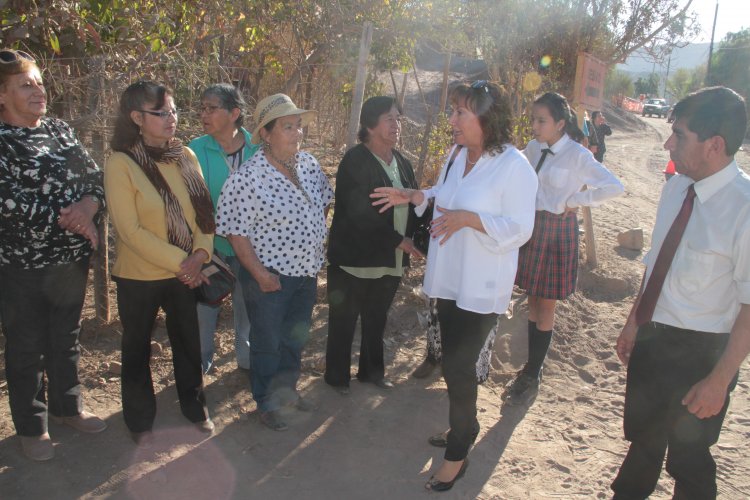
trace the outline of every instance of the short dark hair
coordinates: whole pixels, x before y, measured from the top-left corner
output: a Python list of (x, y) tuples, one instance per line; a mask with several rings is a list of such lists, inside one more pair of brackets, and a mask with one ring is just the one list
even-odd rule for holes
[(388, 96), (376, 96), (370, 98), (363, 104), (360, 115), (360, 128), (357, 135), (359, 141), (363, 143), (367, 142), (369, 138), (369, 130), (377, 126), (380, 116), (390, 111), (395, 106), (401, 114), (401, 111), (395, 98)]
[(601, 111), (593, 111), (591, 117), (592, 122), (599, 116), (602, 114)]
[(245, 99), (237, 88), (230, 84), (224, 83), (212, 84), (204, 90), (202, 94), (201, 99), (209, 97), (216, 97), (221, 104), (221, 107), (230, 111), (236, 108), (240, 110), (240, 114), (235, 122), (237, 129), (243, 125), (247, 107)]
[(461, 83), (452, 89), (450, 95), (450, 101), (453, 106), (463, 103), (478, 117), (483, 134), (483, 148), (490, 153), (500, 153), (504, 151), (504, 144), (512, 142), (512, 116), (509, 97), (496, 83), (479, 81), (472, 84)]
[(156, 82), (144, 80), (140, 80), (127, 87), (120, 98), (119, 109), (114, 128), (113, 136), (110, 143), (112, 150), (126, 152), (140, 139), (140, 128), (131, 118), (131, 112), (142, 110), (148, 105), (156, 109), (163, 107), (167, 96), (174, 95), (168, 87)]
[(571, 108), (566, 98), (560, 94), (555, 92), (547, 92), (535, 100), (533, 105), (538, 106), (544, 106), (549, 112), (555, 122), (562, 120), (565, 122), (564, 131), (574, 140), (579, 143), (583, 141), (584, 135), (578, 126), (576, 113)]
[(725, 144), (725, 151), (728, 156), (733, 156), (741, 145), (747, 129), (747, 112), (744, 98), (732, 89), (720, 86), (701, 89), (688, 95), (677, 103), (674, 108), (673, 113), (675, 120), (684, 119), (689, 130), (697, 135), (701, 142), (715, 136), (723, 137)]

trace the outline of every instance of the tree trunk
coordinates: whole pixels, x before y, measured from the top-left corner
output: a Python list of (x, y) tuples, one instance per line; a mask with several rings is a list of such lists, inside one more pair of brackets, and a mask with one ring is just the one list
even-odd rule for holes
[(353, 92), (352, 106), (349, 123), (346, 145), (347, 149), (355, 145), (357, 132), (363, 99), (366, 81), (367, 67), (367, 61), (372, 41), (373, 27), (372, 22), (364, 22), (361, 40), (357, 70)]

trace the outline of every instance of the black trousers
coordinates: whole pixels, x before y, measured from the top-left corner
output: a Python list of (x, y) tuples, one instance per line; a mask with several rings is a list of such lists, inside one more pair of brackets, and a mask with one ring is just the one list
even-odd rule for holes
[(350, 379), (351, 353), (357, 318), (361, 319), (361, 345), (357, 379), (364, 381), (377, 381), (383, 379), (385, 372), (383, 346), (383, 338), (388, 312), (400, 282), (400, 277), (392, 276), (385, 276), (375, 279), (360, 279), (333, 265), (329, 265), (327, 292), (329, 307), (329, 326), (326, 350), (326, 362), (325, 381), (332, 386), (348, 386)]
[(123, 414), (126, 425), (131, 432), (140, 432), (151, 430), (156, 413), (156, 402), (150, 368), (151, 334), (159, 308), (163, 309), (166, 315), (166, 327), (171, 346), (176, 386), (182, 414), (192, 422), (201, 422), (208, 418), (202, 378), (200, 341), (195, 296), (193, 291), (189, 289), (176, 278), (150, 281), (133, 280), (114, 277), (117, 286), (119, 315), (123, 326), (122, 349), (122, 396)]
[(645, 499), (653, 492), (661, 472), (662, 464), (666, 453), (666, 470), (675, 480), (675, 497), (689, 499), (712, 499), (717, 496), (716, 466), (709, 449), (718, 439), (729, 401), (729, 393), (736, 383), (736, 376), (729, 389), (723, 408), (715, 417), (701, 419), (690, 413), (681, 401), (692, 386), (710, 373), (720, 358), (728, 340), (728, 334), (717, 334), (686, 330), (657, 323), (648, 323), (639, 329), (628, 367), (624, 419), (625, 438), (632, 444), (612, 486), (616, 499)]
[[(47, 410), (56, 416), (75, 416), (82, 411), (80, 382), (78, 376), (80, 318), (85, 295), (89, 260), (86, 258), (78, 262), (36, 269), (15, 269), (8, 266), (0, 267), (0, 318), (6, 340), (5, 351), (5, 362), (11, 412), (16, 431), (20, 436), (38, 436), (47, 432)], [(45, 396), (45, 372), (48, 385)]]
[(449, 398), (449, 418), (450, 430), (448, 434), (448, 443), (444, 458), (451, 461), (457, 461), (465, 459), (479, 432), (479, 425), (476, 414), (477, 387), (476, 361), (489, 333), (496, 323), (497, 313), (481, 314), (459, 309), (454, 300), (438, 299), (437, 305), (443, 351), (442, 364), (443, 376), (446, 382)]

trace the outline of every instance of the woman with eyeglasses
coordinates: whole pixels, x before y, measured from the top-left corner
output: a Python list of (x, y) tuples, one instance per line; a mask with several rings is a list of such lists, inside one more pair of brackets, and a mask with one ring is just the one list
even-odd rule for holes
[(41, 461), (53, 458), (54, 452), (47, 425), (48, 419), (69, 425), (82, 432), (96, 433), (106, 429), (105, 422), (82, 408), (82, 389), (78, 376), (80, 320), (86, 288), (90, 255), (98, 246), (97, 218), (103, 207), (102, 174), (69, 125), (57, 119), (46, 117), (47, 98), (39, 67), (29, 53), (3, 48), (0, 52), (0, 208), (0, 321), (5, 338), (5, 366), (11, 415), (25, 455), (32, 460)]
[(328, 281), (329, 325), (326, 352), (325, 381), (343, 395), (349, 392), (352, 344), (358, 317), (361, 322), (361, 344), (357, 377), (359, 381), (371, 383), (385, 390), (394, 386), (385, 376), (383, 338), (388, 312), (397, 290), (404, 270), (409, 264), (410, 255), (423, 257), (410, 238), (414, 231), (416, 216), (404, 205), (382, 213), (372, 206), (368, 195), (377, 187), (394, 186), (416, 189), (417, 185), (411, 163), (396, 150), (401, 130), (399, 109), (394, 97), (378, 96), (367, 100), (362, 107), (360, 119), (359, 144), (347, 151), (338, 167), (336, 186), (336, 202), (328, 248)]
[(449, 120), (456, 145), (463, 146), (449, 169), (445, 165), (436, 185), (426, 191), (388, 187), (376, 188), (372, 196), (383, 211), (397, 205), (412, 203), (418, 215), (423, 212), (430, 198), (434, 198), (435, 206), (423, 290), (429, 297), (436, 298), (443, 354), (443, 375), (448, 389), (450, 428), (445, 439), (439, 434), (429, 439), (430, 445), (446, 447), (444, 461), (425, 486), (434, 491), (447, 491), (465, 472), (468, 466), (467, 453), (479, 434), (476, 403), (478, 386), (475, 367), (478, 356), (499, 314), (506, 312), (510, 302), (519, 248), (531, 235), (534, 217), (534, 199), (537, 187), (536, 175), (526, 159), (511, 143), (512, 127), (509, 99), (496, 84), (480, 81), (470, 85), (460, 84), (451, 91), (452, 112)]
[[(244, 98), (237, 88), (229, 84), (222, 83), (209, 86), (202, 94), (199, 111), (205, 135), (192, 140), (188, 147), (196, 154), (215, 209), (223, 186), (229, 175), (254, 154), (258, 147), (251, 142), (252, 136), (243, 126), (246, 104)], [(235, 354), (238, 367), (243, 370), (249, 370), (249, 337), (250, 325), (242, 294), (242, 285), (237, 281), (232, 292), (232, 304), (235, 334)], [(214, 348), (214, 338), (220, 307), (198, 302), (198, 315), (200, 332), (202, 365), (204, 373), (208, 373), (213, 364)], [(214, 249), (229, 265), (236, 277), (239, 275), (240, 264), (230, 244), (224, 237), (214, 236)]]
[[(523, 152), (535, 167), (539, 180), (539, 190), (536, 197), (536, 210), (534, 232), (529, 242), (521, 248), (516, 284), (528, 293), (528, 361), (508, 388), (506, 400), (511, 405), (528, 404), (537, 393), (542, 373), (542, 366), (552, 339), (556, 302), (566, 298), (575, 291), (578, 265), (578, 233), (577, 210), (579, 206), (597, 206), (606, 200), (621, 194), (624, 188), (617, 178), (595, 159), (590, 150), (580, 144), (584, 135), (578, 126), (576, 116), (563, 95), (549, 92), (536, 99), (532, 107), (532, 130), (534, 137)], [(588, 189), (580, 191), (585, 184)]]
[(149, 362), (152, 330), (160, 307), (165, 312), (167, 331), (171, 346), (176, 388), (182, 413), (200, 432), (211, 433), (215, 427), (209, 417), (203, 390), (199, 332), (194, 289), (207, 279), (201, 274), (202, 263), (209, 262), (212, 253), (214, 228), (213, 207), (195, 155), (176, 138), (177, 115), (172, 92), (162, 84), (149, 81), (139, 81), (129, 86), (121, 97), (111, 147), (114, 152), (107, 161), (104, 174), (105, 190), (111, 219), (117, 234), (115, 263), (112, 269), (113, 278), (117, 285), (119, 314), (123, 328), (122, 343), (122, 399), (124, 419), (134, 441), (140, 446), (149, 446), (153, 440), (152, 429), (156, 412), (156, 404)]

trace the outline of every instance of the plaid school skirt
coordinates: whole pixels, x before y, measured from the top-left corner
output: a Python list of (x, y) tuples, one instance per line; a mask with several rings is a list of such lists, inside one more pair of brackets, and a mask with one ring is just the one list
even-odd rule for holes
[(530, 240), (520, 248), (518, 268), (515, 283), (531, 296), (557, 300), (564, 299), (575, 291), (577, 277), (579, 249), (577, 216), (575, 212), (557, 215), (546, 211), (536, 211), (533, 233)]

